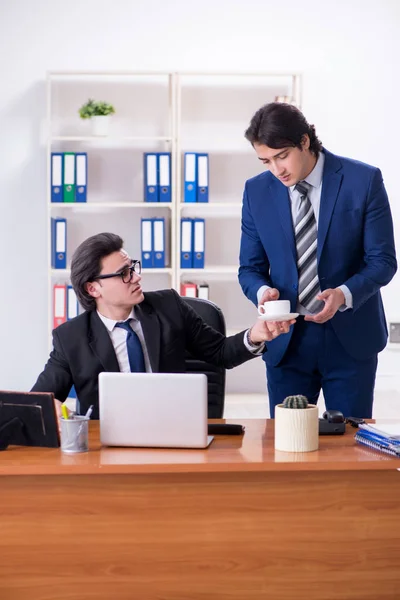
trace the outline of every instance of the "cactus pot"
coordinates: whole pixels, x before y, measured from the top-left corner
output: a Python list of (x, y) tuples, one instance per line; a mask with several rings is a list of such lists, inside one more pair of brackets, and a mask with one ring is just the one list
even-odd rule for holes
[(275, 449), (280, 451), (293, 452), (308, 452), (317, 450), (319, 442), (319, 420), (317, 405), (309, 404), (307, 408), (301, 409), (284, 408), (281, 403), (275, 407)]

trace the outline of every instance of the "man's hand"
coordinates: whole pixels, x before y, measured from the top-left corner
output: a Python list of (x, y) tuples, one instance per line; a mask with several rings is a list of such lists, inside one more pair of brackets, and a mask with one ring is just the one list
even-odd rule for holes
[(336, 313), (340, 307), (345, 304), (345, 297), (342, 290), (338, 288), (333, 289), (329, 289), (325, 290), (318, 295), (317, 299), (324, 301), (325, 305), (323, 309), (318, 313), (314, 315), (306, 315), (305, 318), (306, 321), (310, 321), (321, 324), (326, 322), (332, 318)]
[(60, 420), (62, 416), (61, 405), (62, 407), (62, 402), (56, 399), (54, 399), (54, 406), (58, 421), (59, 420)]
[(270, 288), (266, 290), (265, 291), (262, 296), (259, 304), (261, 305), (271, 300), (273, 301), (278, 300), (280, 295), (279, 291), (275, 288)]
[(292, 319), (288, 321), (273, 321), (269, 322), (258, 320), (253, 326), (250, 331), (250, 339), (252, 343), (256, 344), (267, 341), (271, 341), (283, 333), (288, 333), (291, 325), (295, 324), (295, 319)]

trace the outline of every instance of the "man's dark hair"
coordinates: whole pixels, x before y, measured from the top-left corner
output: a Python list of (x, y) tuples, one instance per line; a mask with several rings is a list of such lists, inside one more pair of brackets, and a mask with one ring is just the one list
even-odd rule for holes
[(86, 284), (94, 280), (101, 273), (101, 263), (102, 259), (109, 255), (122, 249), (123, 245), (123, 241), (121, 237), (115, 234), (109, 233), (101, 233), (90, 237), (80, 244), (73, 254), (71, 265), (71, 282), (79, 302), (84, 309), (88, 311), (96, 309), (96, 300), (86, 290)]
[(292, 146), (302, 150), (301, 142), (305, 134), (309, 135), (310, 141), (310, 151), (317, 156), (322, 149), (322, 144), (316, 134), (314, 125), (309, 124), (300, 110), (291, 104), (272, 102), (261, 107), (252, 118), (249, 126), (245, 133), (245, 138), (253, 144), (258, 143), (276, 149)]

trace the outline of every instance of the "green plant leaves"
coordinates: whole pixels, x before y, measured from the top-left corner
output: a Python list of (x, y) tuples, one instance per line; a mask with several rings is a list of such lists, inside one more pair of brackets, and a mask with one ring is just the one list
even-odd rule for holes
[(115, 112), (113, 105), (102, 101), (97, 101), (90, 99), (78, 110), (79, 114), (82, 119), (86, 119), (90, 118), (94, 116), (104, 116), (114, 114)]

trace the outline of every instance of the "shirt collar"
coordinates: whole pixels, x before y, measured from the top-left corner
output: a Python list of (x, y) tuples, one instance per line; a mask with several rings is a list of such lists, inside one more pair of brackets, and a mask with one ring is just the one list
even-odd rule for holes
[[(304, 180), (308, 184), (315, 188), (319, 188), (321, 184), (322, 180), (325, 157), (324, 153), (320, 151), (318, 158), (313, 170), (311, 172)], [(292, 193), (295, 189), (295, 185), (290, 187)]]
[[(104, 316), (97, 310), (97, 313), (99, 317), (110, 333), (111, 332), (112, 332), (115, 327), (116, 323), (121, 322), (116, 320), (110, 319)], [(135, 314), (135, 313), (133, 306), (130, 314), (127, 320), (130, 319), (136, 319)]]

